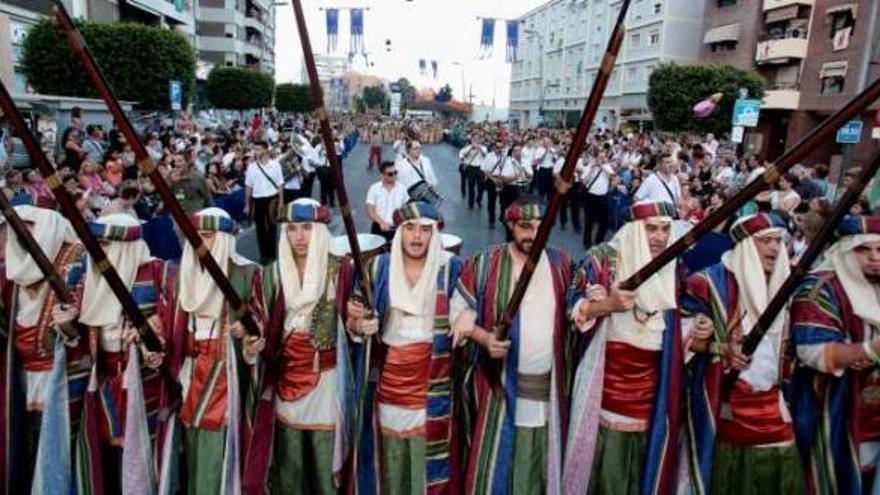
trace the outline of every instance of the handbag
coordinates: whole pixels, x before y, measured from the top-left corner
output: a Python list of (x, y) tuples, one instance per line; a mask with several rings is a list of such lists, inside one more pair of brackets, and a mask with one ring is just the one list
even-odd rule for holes
[[(281, 204), (279, 196), (276, 191), (276, 195), (269, 201), (268, 216), (268, 220), (270, 224), (278, 224), (281, 213)], [(266, 172), (258, 160), (254, 162), (258, 167), (260, 171), (264, 176), (273, 186), (278, 191), (282, 190)]]

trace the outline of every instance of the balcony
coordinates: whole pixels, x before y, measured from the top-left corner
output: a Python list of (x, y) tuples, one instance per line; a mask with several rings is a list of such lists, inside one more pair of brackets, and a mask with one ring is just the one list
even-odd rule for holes
[(797, 110), (799, 106), (800, 95), (800, 91), (793, 87), (782, 89), (772, 89), (766, 90), (761, 109), (792, 110)]
[(801, 59), (805, 58), (807, 54), (808, 40), (803, 38), (783, 38), (760, 42), (757, 46), (756, 55), (756, 62), (760, 64), (763, 63), (773, 63), (777, 64), (786, 63), (793, 59)]
[(763, 4), (763, 8), (764, 12), (776, 9), (790, 6), (794, 5), (813, 6), (814, 4), (814, 0), (764, 0)]

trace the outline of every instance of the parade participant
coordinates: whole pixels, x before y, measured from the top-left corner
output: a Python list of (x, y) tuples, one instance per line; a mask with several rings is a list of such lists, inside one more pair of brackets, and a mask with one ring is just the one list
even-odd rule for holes
[[(351, 283), (351, 272), (348, 260), (334, 257), (329, 251), (331, 238), (327, 225), (331, 218), (330, 210), (311, 199), (302, 198), (288, 205), (281, 219), (283, 233), (278, 242), (279, 261), (266, 267), (264, 274), (264, 293), (267, 299), (266, 312), (268, 317), (266, 362), (261, 387), (263, 399), (256, 417), (254, 437), (247, 456), (246, 480), (252, 492), (259, 493), (264, 485), (273, 493), (331, 494), (336, 492), (338, 479), (347, 453), (348, 426), (350, 422), (345, 405), (352, 402), (346, 395), (345, 380), (350, 374), (347, 358), (346, 335), (340, 318), (342, 301), (346, 300)], [(271, 463), (267, 485), (266, 467)]]
[(658, 165), (655, 171), (647, 177), (639, 188), (635, 193), (634, 198), (637, 201), (667, 202), (677, 206), (681, 197), (681, 188), (678, 176), (678, 169), (679, 165), (677, 159), (672, 155), (668, 153), (663, 153), (658, 156), (657, 161)]
[(487, 149), (480, 144), (480, 136), (476, 133), (472, 135), (470, 144), (462, 149), (459, 154), (460, 167), (459, 168), (461, 181), (460, 186), (462, 198), (467, 198), (469, 209), (473, 209), (475, 200), (478, 206), (481, 206), (477, 193), (478, 184), (481, 182), (482, 175), (480, 168), (487, 153)]
[(671, 232), (674, 209), (670, 203), (640, 202), (628, 211), (628, 221), (610, 242), (594, 247), (577, 270), (569, 296), (571, 317), (579, 331), (592, 333), (589, 345), (579, 362), (572, 392), (572, 414), (565, 461), (564, 493), (621, 494), (668, 492), (675, 481), (682, 363), (682, 353), (677, 291), (679, 263), (670, 263), (633, 292), (618, 290), (615, 284), (628, 278), (671, 244)]
[[(530, 168), (523, 165), (522, 160), (522, 146), (515, 142), (510, 148), (507, 156), (498, 174), (501, 187), (499, 194), (500, 204), (502, 211), (506, 211), (521, 195), (528, 193), (529, 185), (532, 176), (532, 172)], [(508, 240), (510, 240), (510, 232), (509, 222), (505, 221), (505, 224)]]
[(494, 147), (485, 157), (481, 166), (481, 171), (484, 178), (483, 183), (483, 187), (487, 195), (487, 207), (489, 219), (489, 228), (493, 230), (498, 217), (496, 211), (498, 194), (502, 187), (500, 175), (506, 156), (505, 144), (503, 140), (496, 140)]
[(422, 155), (421, 144), (417, 141), (409, 141), (406, 146), (406, 154), (397, 160), (395, 163), (398, 173), (398, 180), (409, 192), (412, 187), (421, 182), (425, 182), (432, 187), (436, 187), (438, 183), (431, 161), (427, 156)]
[(372, 390), (360, 401), (366, 406), (363, 415), (364, 433), (358, 454), (358, 489), (372, 492), (379, 485), (379, 493), (424, 493), (459, 494), (461, 485), (456, 422), (460, 419), (454, 414), (451, 374), (453, 340), (450, 334), (450, 322), (455, 321), (462, 308), (449, 302), (462, 267), (460, 260), (442, 249), (439, 231), (442, 221), (435, 207), (425, 202), (412, 202), (394, 213), (397, 227), (390, 254), (383, 254), (372, 260), (369, 269), (377, 318), (365, 319), (363, 306), (353, 301), (349, 302), (347, 328), (358, 338), (380, 332), (385, 357), (380, 370), (374, 398)]
[(880, 402), (876, 393), (880, 384), (878, 369), (880, 360), (880, 305), (877, 298), (877, 288), (880, 283), (880, 217), (853, 217), (845, 218), (837, 228), (839, 240), (826, 251), (824, 264), (815, 272), (806, 277), (795, 292), (790, 313), (794, 341), (800, 363), (793, 378), (794, 390), (795, 430), (798, 446), (803, 455), (808, 484), (813, 493), (862, 494), (870, 489), (880, 445)]
[[(79, 335), (75, 323), (76, 311), (75, 306), (59, 302), (49, 283), (15, 233), (11, 231), (5, 247), (5, 269), (0, 286), (7, 327), (5, 356), (2, 364), (4, 419), (0, 427), (0, 436), (4, 449), (0, 480), (5, 493), (29, 493), (34, 476), (44, 410), (50, 391), (58, 331), (70, 335)], [(77, 263), (83, 252), (70, 223), (55, 209), (57, 205), (51, 197), (22, 195), (15, 199), (15, 209), (47, 256), (57, 272), (73, 291), (82, 274)], [(82, 404), (91, 364), (89, 356), (87, 339), (81, 338), (66, 345), (67, 380), (69, 385), (69, 430), (75, 441), (81, 440), (83, 432), (79, 427), (82, 413)], [(57, 469), (71, 468), (70, 464), (62, 467), (61, 459), (73, 462), (71, 452), (58, 452)], [(81, 472), (77, 465), (77, 476), (84, 482), (89, 483), (91, 473)]]
[[(505, 210), (505, 220), (513, 235), (512, 241), (478, 253), (465, 264), (453, 302), (453, 308), (463, 304), (469, 309), (453, 326), (458, 341), (465, 336), (479, 345), (479, 349), (471, 347), (469, 366), (473, 367), (474, 381), (456, 392), (465, 397), (475, 396), (477, 407), (476, 416), (468, 431), (471, 441), (466, 477), (465, 493), (559, 493), (563, 441), (567, 424), (567, 376), (563, 345), (566, 326), (566, 291), (569, 285), (571, 270), (570, 260), (565, 253), (548, 247), (543, 253), (512, 326), (509, 340), (500, 341), (493, 331), (530, 254), (537, 230), (546, 207), (542, 199), (524, 195)], [(494, 393), (490, 367), (493, 359), (503, 359), (501, 366), (503, 394)]]
[(371, 234), (380, 235), (389, 243), (394, 237), (394, 228), (393, 215), (396, 210), (406, 204), (409, 200), (409, 195), (405, 187), (397, 181), (397, 169), (393, 162), (385, 161), (379, 167), (382, 177), (380, 181), (372, 185), (367, 192), (366, 203), (366, 215), (372, 221)]
[[(264, 343), (259, 337), (245, 336), (245, 329), (239, 319), (242, 315), (229, 305), (211, 276), (201, 265), (191, 244), (187, 243), (184, 248), (178, 273), (168, 279), (164, 325), (171, 330), (169, 370), (180, 381), (182, 402), (178, 415), (183, 427), (183, 467), (170, 464), (162, 466), (163, 483), (185, 470), (186, 493), (213, 494), (235, 490), (239, 472), (240, 445), (246, 444), (247, 438), (239, 440), (240, 432), (249, 433), (240, 397), (248, 397), (252, 391), (249, 364), (254, 362)], [(262, 274), (259, 267), (235, 253), (235, 224), (226, 212), (217, 208), (207, 208), (195, 214), (190, 219), (210, 252), (258, 324), (263, 322)]]
[[(132, 418), (126, 418), (126, 392), (123, 386), (123, 375), (128, 363), (128, 348), (134, 338), (136, 330), (132, 329), (120, 303), (104, 278), (88, 256), (83, 256), (81, 269), (85, 274), (80, 288), (79, 323), (88, 328), (91, 339), (96, 343), (93, 352), (95, 357), (98, 403), (101, 409), (98, 418), (101, 460), (105, 491), (109, 493), (122, 491), (121, 467), (126, 425)], [(163, 339), (161, 319), (157, 312), (161, 299), (166, 263), (150, 256), (149, 248), (142, 239), (140, 222), (128, 214), (114, 214), (102, 217), (90, 225), (90, 229), (101, 244), (108, 258), (144, 315)], [(162, 361), (162, 355), (144, 350), (141, 361), (146, 365), (141, 371), (148, 425), (155, 427), (162, 399), (162, 381), (157, 369)]]
[(552, 175), (553, 168), (556, 160), (556, 152), (552, 138), (545, 136), (542, 140), (540, 147), (534, 150), (534, 154), (532, 157), (532, 167), (526, 167), (530, 169), (530, 177), (534, 173), (536, 182), (537, 192), (541, 197), (548, 198), (552, 195), (553, 184)]
[[(748, 334), (790, 272), (789, 258), (784, 243), (786, 224), (776, 215), (762, 213), (739, 220), (729, 231), (735, 246), (723, 255), (721, 262), (690, 276), (682, 305), (687, 317), (683, 324), (691, 350), (698, 353), (691, 363), (688, 418), (690, 441), (690, 482), (697, 493), (731, 494), (754, 493), (806, 493), (806, 484), (794, 438), (794, 428), (780, 388), (786, 373), (784, 345), (787, 340), (784, 313), (778, 316), (749, 361), (739, 350), (742, 338)], [(731, 368), (742, 370), (727, 403), (722, 404), (726, 394), (722, 391), (723, 374)]]

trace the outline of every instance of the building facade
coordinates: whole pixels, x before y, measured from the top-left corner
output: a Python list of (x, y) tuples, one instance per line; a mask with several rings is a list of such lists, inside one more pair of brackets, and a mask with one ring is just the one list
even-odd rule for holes
[[(836, 0), (707, 0), (701, 61), (731, 64), (743, 69), (756, 71), (766, 80), (766, 89), (759, 126), (755, 133), (755, 150), (764, 157), (774, 159), (806, 133), (880, 75), (877, 59), (880, 40), (880, 3), (873, 0), (848, 1)], [(824, 162), (835, 168), (842, 158), (842, 148), (832, 141), (810, 157), (809, 163)], [(857, 161), (867, 157), (870, 135), (868, 130), (856, 152)], [(869, 110), (863, 116), (867, 130), (874, 125), (874, 112)]]
[(214, 65), (229, 66), (243, 66), (261, 70), (274, 75), (275, 65), (274, 53), (275, 45), (275, 3), (271, 0), (197, 0), (196, 13), (196, 45), (201, 60)]
[[(519, 18), (520, 28), (519, 60), (512, 65), (510, 116), (525, 126), (534, 126), (540, 123), (574, 125), (579, 118), (595, 79), (611, 33), (620, 10), (621, 0), (552, 0)], [(703, 32), (703, 4), (692, 0), (637, 0), (632, 3), (626, 21), (626, 37), (603, 99), (596, 125), (614, 129), (626, 124), (636, 128), (650, 128), (652, 119), (647, 104), (647, 88), (650, 75), (660, 63), (674, 62), (683, 64), (696, 62), (700, 55), (700, 43)]]

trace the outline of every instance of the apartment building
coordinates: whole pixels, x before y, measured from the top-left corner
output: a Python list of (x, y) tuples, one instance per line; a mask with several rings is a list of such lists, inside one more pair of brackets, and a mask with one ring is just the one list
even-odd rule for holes
[[(519, 60), (512, 66), (510, 115), (524, 126), (533, 126), (541, 123), (575, 125), (584, 108), (621, 6), (621, 0), (552, 0), (519, 18), (520, 30)], [(703, 4), (688, 0), (633, 0), (626, 20), (627, 36), (613, 72), (596, 120), (598, 126), (613, 128), (628, 125), (637, 128), (651, 128), (652, 117), (647, 106), (648, 80), (654, 68), (664, 62), (695, 63), (700, 55), (700, 43), (703, 32)]]
[(275, 39), (275, 2), (271, 0), (197, 0), (196, 15), (197, 46), (200, 59), (213, 65), (230, 66), (243, 66), (258, 69), (274, 75), (275, 65), (274, 53)]

